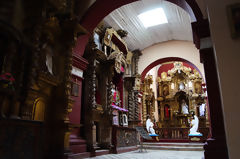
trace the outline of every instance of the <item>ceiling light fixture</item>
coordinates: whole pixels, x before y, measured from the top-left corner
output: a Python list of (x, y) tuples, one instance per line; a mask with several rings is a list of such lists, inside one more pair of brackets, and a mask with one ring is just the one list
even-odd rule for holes
[(158, 8), (156, 9), (155, 9), (142, 13), (139, 15), (138, 16), (141, 21), (146, 28), (153, 26), (157, 26), (156, 25), (168, 23), (168, 21), (165, 14), (164, 10), (162, 8)]

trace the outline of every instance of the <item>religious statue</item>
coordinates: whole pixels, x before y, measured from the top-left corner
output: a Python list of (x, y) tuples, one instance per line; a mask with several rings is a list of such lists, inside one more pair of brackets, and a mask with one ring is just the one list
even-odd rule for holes
[(150, 135), (156, 135), (154, 128), (153, 129), (154, 124), (152, 123), (150, 118), (148, 117), (147, 116), (146, 127), (147, 131), (149, 134)]
[(184, 90), (185, 88), (185, 86), (183, 82), (180, 82), (179, 85), (179, 90)]
[(120, 94), (118, 90), (116, 89), (112, 89), (112, 105), (119, 106), (121, 105)]
[(49, 47), (45, 49), (48, 49), (48, 52), (46, 54), (46, 65), (49, 73), (53, 75), (53, 53), (51, 48)]
[(182, 114), (189, 114), (188, 107), (188, 106), (183, 98), (181, 106), (182, 108)]
[(205, 116), (205, 105), (206, 104), (202, 103), (199, 108), (200, 116)]
[(54, 75), (54, 71), (53, 69), (54, 65), (53, 56), (53, 51), (51, 47), (49, 47), (51, 46), (47, 44), (43, 44), (42, 48), (43, 52), (42, 50), (43, 53), (42, 53), (39, 58), (40, 64), (40, 66), (42, 70), (43, 71), (47, 73), (51, 73), (49, 74)]
[(190, 134), (188, 135), (203, 135), (199, 132), (197, 132), (199, 124), (199, 120), (197, 116), (195, 115), (194, 114), (194, 118), (191, 122), (192, 127), (190, 129)]

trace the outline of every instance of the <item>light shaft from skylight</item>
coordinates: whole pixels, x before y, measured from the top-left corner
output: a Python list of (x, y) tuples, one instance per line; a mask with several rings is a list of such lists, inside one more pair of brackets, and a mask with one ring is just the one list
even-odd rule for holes
[(141, 21), (146, 28), (153, 26), (157, 26), (156, 25), (168, 23), (168, 21), (165, 14), (164, 10), (162, 8), (158, 8), (156, 9), (155, 9), (142, 13), (139, 15), (138, 16)]

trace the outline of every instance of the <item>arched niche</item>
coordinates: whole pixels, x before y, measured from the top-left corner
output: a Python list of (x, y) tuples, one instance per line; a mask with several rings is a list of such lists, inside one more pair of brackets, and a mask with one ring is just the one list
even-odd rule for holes
[(44, 99), (42, 98), (37, 98), (34, 103), (33, 105), (32, 120), (43, 121), (44, 121), (45, 116), (45, 112), (46, 104)]

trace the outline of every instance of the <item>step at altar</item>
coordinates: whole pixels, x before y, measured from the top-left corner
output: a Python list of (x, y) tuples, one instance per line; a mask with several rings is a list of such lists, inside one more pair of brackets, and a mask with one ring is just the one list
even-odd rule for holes
[(204, 144), (202, 143), (191, 143), (193, 142), (189, 143), (163, 143), (165, 142), (159, 143), (147, 142), (143, 142), (143, 147), (144, 149), (161, 150), (166, 150), (183, 151), (202, 151), (204, 150), (203, 147)]
[(81, 153), (77, 153), (68, 155), (68, 159), (83, 159), (89, 157), (90, 157), (90, 152), (85, 152)]

